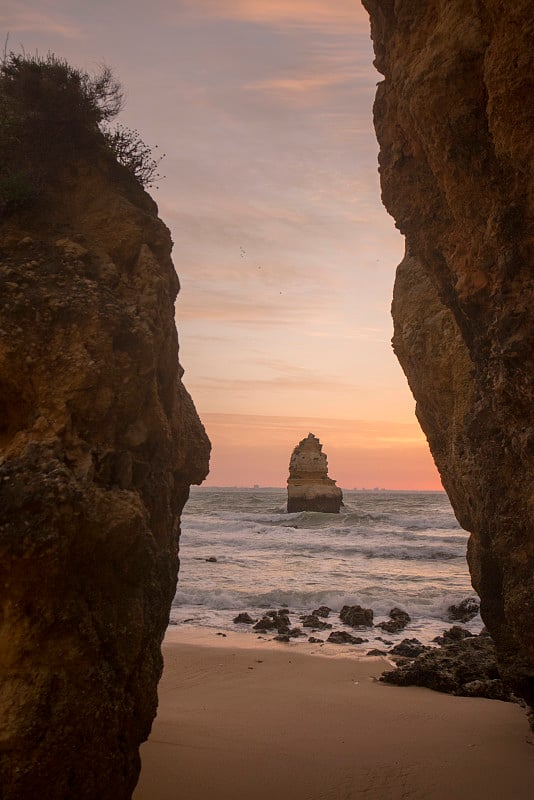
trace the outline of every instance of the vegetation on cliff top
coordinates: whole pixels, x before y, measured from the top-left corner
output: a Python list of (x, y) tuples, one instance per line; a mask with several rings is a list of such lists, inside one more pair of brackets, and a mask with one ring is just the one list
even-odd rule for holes
[(121, 125), (111, 128), (108, 122), (116, 117), (123, 105), (123, 88), (106, 65), (94, 76), (49, 53), (46, 57), (8, 52), (0, 62), (0, 216), (11, 213), (36, 201), (51, 184), (61, 167), (78, 159), (111, 156), (129, 171), (143, 187), (151, 186), (161, 177), (157, 170), (161, 158), (154, 159), (151, 148), (144, 143), (137, 132)]

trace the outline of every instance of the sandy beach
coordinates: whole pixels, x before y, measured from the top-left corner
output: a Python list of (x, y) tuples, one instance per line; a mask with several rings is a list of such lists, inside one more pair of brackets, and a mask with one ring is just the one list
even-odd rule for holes
[(159, 711), (149, 741), (141, 748), (142, 772), (133, 800), (274, 800), (350, 800), (355, 797), (370, 800), (530, 800), (534, 795), (534, 752), (524, 711), (516, 705), (491, 700), (454, 697), (419, 688), (401, 688), (378, 683), (375, 678), (390, 665), (385, 658), (356, 658), (346, 654), (345, 647), (271, 643), (243, 633), (217, 637), (216, 631), (186, 628), (170, 629), (164, 644), (165, 669), (159, 691)]

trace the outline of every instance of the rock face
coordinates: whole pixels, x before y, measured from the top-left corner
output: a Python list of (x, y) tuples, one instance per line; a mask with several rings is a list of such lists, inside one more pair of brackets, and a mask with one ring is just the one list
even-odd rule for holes
[(471, 534), (467, 553), (473, 584), (481, 598), (481, 615), (495, 641), (500, 672), (518, 694), (534, 705), (534, 585), (533, 490), (534, 424), (533, 403), (534, 349), (533, 192), (534, 120), (532, 116), (534, 19), (530, 0), (504, 3), (499, 0), (467, 0), (414, 2), (409, 0), (363, 0), (370, 14), (377, 68), (386, 77), (377, 90), (375, 110), (383, 200), (406, 239), (406, 256), (398, 269), (393, 301), (394, 347), (417, 402), (417, 414), (459, 521)]
[(328, 467), (326, 454), (322, 452), (322, 446), (318, 438), (311, 433), (295, 447), (290, 460), (288, 484), (288, 499), (287, 512), (313, 511), (333, 513), (338, 513), (342, 504), (342, 491), (328, 475)]
[(179, 286), (170, 257), (172, 242), (152, 200), (122, 167), (97, 158), (68, 165), (38, 208), (0, 220), (0, 566), (2, 591), (0, 599), (0, 783), (3, 800), (37, 797), (86, 800), (129, 799), (139, 771), (138, 745), (147, 738), (157, 707), (157, 684), (163, 667), (160, 647), (176, 585), (180, 514), (192, 483), (200, 483), (208, 472), (209, 442), (181, 379), (173, 305)]

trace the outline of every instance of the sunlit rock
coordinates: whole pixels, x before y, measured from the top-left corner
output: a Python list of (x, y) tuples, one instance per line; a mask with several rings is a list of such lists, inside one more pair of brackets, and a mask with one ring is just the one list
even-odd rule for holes
[(331, 513), (338, 513), (342, 504), (342, 491), (328, 475), (328, 467), (326, 454), (322, 452), (322, 446), (318, 438), (311, 433), (295, 447), (290, 460), (288, 484), (288, 499), (287, 512), (313, 511)]

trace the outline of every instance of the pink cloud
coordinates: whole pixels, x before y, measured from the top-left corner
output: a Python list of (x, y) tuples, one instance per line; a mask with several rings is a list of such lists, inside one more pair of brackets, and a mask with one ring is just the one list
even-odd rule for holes
[(347, 24), (356, 24), (368, 27), (368, 15), (356, 0), (336, 0), (327, 4), (322, 0), (186, 0), (186, 4), (189, 8), (219, 17), (273, 25), (282, 25), (304, 27), (338, 28), (345, 31)]
[[(0, 27), (12, 34), (37, 32), (42, 35), (55, 35), (70, 39), (82, 39), (84, 35), (79, 25), (65, 17), (50, 10), (43, 11), (19, 2), (13, 3), (8, 1), (6, 5), (2, 4), (3, 8), (0, 12)], [(14, 41), (13, 48), (18, 45)]]

